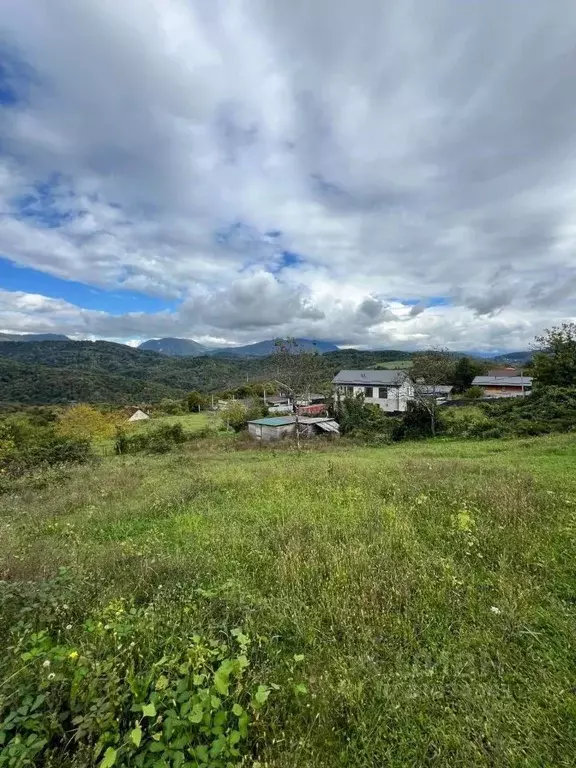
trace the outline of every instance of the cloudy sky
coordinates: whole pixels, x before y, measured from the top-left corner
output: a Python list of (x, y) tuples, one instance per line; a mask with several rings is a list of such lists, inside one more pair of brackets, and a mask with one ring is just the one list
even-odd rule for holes
[(308, 336), (356, 346), (418, 348), (441, 344), (454, 349), (499, 350), (525, 348), (540, 329), (576, 317), (576, 9), (574, 0), (197, 0), (2, 0), (0, 19), (0, 330), (12, 332), (63, 332), (74, 337), (128, 340), (177, 335), (210, 344), (246, 343), (280, 335)]

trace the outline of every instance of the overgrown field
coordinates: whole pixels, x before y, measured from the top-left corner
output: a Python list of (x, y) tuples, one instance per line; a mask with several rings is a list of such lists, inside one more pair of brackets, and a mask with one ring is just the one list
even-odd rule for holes
[(376, 449), (329, 446), (296, 453), (289, 449), (236, 451), (228, 444), (192, 442), (183, 451), (160, 456), (116, 457), (25, 481), (0, 499), (0, 625), (0, 766), (267, 766), (275, 768), (353, 766), (574, 766), (576, 751), (576, 472), (576, 438), (564, 435), (512, 441), (407, 443)]

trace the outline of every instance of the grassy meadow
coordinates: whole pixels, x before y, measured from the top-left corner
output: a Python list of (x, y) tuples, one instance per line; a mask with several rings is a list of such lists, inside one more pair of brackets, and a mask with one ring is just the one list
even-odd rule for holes
[[(299, 454), (288, 447), (237, 450), (232, 440), (193, 441), (180, 451), (160, 456), (111, 457), (22, 484), (0, 498), (0, 619), (4, 628), (0, 658), (0, 706), (5, 713), (25, 708), (22, 740), (15, 745), (16, 762), (0, 765), (253, 766), (281, 768), (413, 766), (574, 766), (576, 751), (576, 437), (564, 435), (511, 441), (407, 443), (376, 449), (333, 444), (306, 448)], [(225, 685), (213, 669), (228, 658)], [(190, 663), (203, 671), (187, 684)], [(16, 731), (5, 727), (5, 745)], [(202, 739), (219, 743), (206, 751)]]
[[(154, 415), (150, 419), (131, 423), (127, 417), (118, 422), (118, 426), (122, 426), (128, 434), (134, 434), (151, 430), (163, 425), (172, 426), (176, 424), (181, 424), (185, 432), (190, 433), (197, 432), (208, 427), (218, 430), (221, 426), (221, 418), (217, 412), (204, 411), (200, 413), (185, 413), (177, 415)], [(101, 437), (93, 441), (93, 447), (98, 456), (105, 457), (110, 457), (114, 455), (115, 438), (111, 437)]]

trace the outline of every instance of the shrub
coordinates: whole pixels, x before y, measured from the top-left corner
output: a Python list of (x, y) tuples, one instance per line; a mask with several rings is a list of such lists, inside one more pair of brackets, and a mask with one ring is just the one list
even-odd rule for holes
[(0, 467), (10, 475), (18, 475), (37, 467), (68, 463), (83, 463), (92, 457), (91, 445), (89, 440), (78, 438), (66, 437), (56, 433), (53, 423), (49, 423), (45, 426), (36, 426), (27, 417), (21, 415), (14, 417), (10, 417), (0, 424)]
[(478, 386), (472, 386), (463, 393), (463, 397), (468, 400), (475, 400), (481, 398), (483, 395), (483, 389)]
[(183, 404), (180, 400), (177, 400), (165, 398), (160, 402), (155, 410), (160, 413), (168, 415), (178, 415), (182, 414), (184, 409)]
[(99, 410), (87, 404), (79, 404), (66, 409), (59, 419), (56, 429), (58, 434), (67, 438), (86, 440), (97, 438), (108, 438), (114, 436), (115, 426), (115, 420), (113, 414), (104, 414)]
[[(393, 435), (395, 440), (420, 438), (433, 436), (432, 423), (430, 412), (430, 405), (427, 407), (422, 403), (415, 401), (409, 401), (407, 404), (407, 409), (396, 426)], [(437, 408), (434, 403), (432, 407)]]
[(228, 428), (232, 428), (235, 432), (239, 432), (247, 426), (248, 421), (260, 418), (267, 415), (268, 411), (265, 405), (260, 401), (256, 401), (249, 407), (237, 400), (230, 400), (221, 413), (222, 424)]
[(341, 434), (366, 440), (369, 436), (378, 434), (392, 436), (392, 426), (387, 415), (376, 404), (366, 404), (363, 395), (360, 394), (354, 397), (347, 396), (341, 400), (337, 401), (332, 408), (334, 416), (339, 421)]
[(478, 407), (467, 406), (469, 407), (452, 407), (441, 410), (440, 423), (441, 431), (447, 435), (455, 437), (477, 437), (482, 435), (485, 429), (493, 428), (494, 424), (484, 411)]
[(157, 453), (164, 453), (170, 451), (174, 445), (178, 445), (187, 441), (188, 437), (180, 423), (170, 425), (163, 425), (138, 432), (129, 436), (123, 428), (119, 428), (116, 433), (115, 448), (116, 454), (130, 454), (142, 452)]

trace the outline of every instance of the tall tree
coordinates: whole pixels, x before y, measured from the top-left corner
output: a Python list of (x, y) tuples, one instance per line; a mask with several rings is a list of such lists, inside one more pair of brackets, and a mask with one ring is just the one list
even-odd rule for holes
[(433, 349), (415, 355), (413, 359), (413, 365), (410, 371), (410, 375), (414, 386), (414, 398), (420, 407), (425, 410), (430, 420), (431, 434), (435, 436), (438, 405), (439, 387), (448, 384), (452, 381), (454, 373), (454, 361), (447, 350), (441, 349)]
[(293, 338), (276, 340), (273, 361), (273, 365), (275, 373), (275, 384), (291, 399), (295, 422), (295, 438), (299, 450), (300, 447), (300, 426), (298, 410), (298, 403), (306, 399), (310, 393), (318, 390), (330, 377), (330, 372), (323, 359), (321, 354), (314, 352), (305, 352)]
[(475, 377), (484, 374), (487, 367), (480, 362), (465, 356), (458, 359), (453, 368), (452, 378), (450, 382), (458, 393), (462, 393), (470, 388)]
[(576, 386), (576, 323), (566, 322), (546, 330), (543, 334), (536, 337), (534, 346), (536, 353), (534, 357), (533, 374), (537, 384), (541, 386), (549, 386), (572, 387)]

